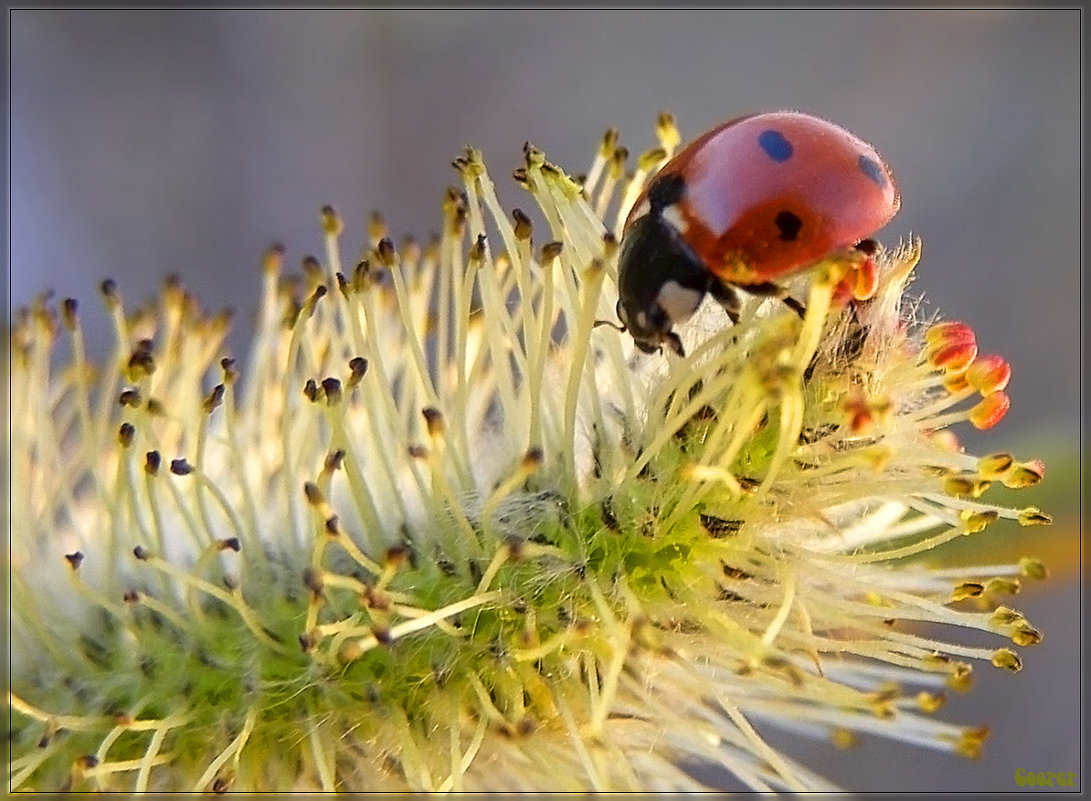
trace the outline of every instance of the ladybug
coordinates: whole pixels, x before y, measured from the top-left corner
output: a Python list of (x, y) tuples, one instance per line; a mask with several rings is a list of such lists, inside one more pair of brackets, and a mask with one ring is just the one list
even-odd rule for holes
[(707, 292), (720, 303), (733, 323), (739, 320), (740, 306), (735, 287), (755, 295), (776, 296), (801, 315), (805, 309), (773, 281), (797, 272), (840, 249), (858, 248), (869, 256), (877, 245), (868, 237), (895, 216), (901, 202), (893, 176), (874, 148), (833, 122), (794, 110), (739, 116), (712, 129), (682, 149), (660, 169), (636, 201), (624, 225), (618, 265), (619, 298), (616, 313), (642, 352), (657, 352), (664, 343), (678, 355), (684, 355), (680, 339), (671, 329), (694, 314)]

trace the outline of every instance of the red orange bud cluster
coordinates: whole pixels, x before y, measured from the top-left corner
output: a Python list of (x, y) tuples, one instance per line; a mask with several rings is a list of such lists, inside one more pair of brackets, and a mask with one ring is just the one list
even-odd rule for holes
[(877, 264), (872, 256), (866, 255), (861, 262), (849, 264), (847, 270), (835, 287), (831, 303), (834, 308), (842, 308), (851, 301), (865, 301), (871, 299), (875, 294), (879, 285), (879, 272)]
[(975, 335), (970, 327), (961, 322), (944, 322), (931, 327), (925, 335), (927, 361), (932, 367), (945, 373), (944, 386), (951, 393), (976, 391), (984, 399), (970, 410), (968, 418), (977, 429), (989, 429), (1001, 420), (1010, 406), (1010, 399), (1003, 391), (1011, 378), (1011, 367), (1001, 356), (993, 355), (979, 357)]

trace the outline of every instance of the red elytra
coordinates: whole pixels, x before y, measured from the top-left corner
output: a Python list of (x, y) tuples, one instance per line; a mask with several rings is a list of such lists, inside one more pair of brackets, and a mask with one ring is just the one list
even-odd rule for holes
[[(677, 208), (686, 227), (680, 232), (712, 273), (727, 283), (744, 287), (785, 276), (841, 248), (850, 247), (885, 225), (896, 213), (901, 202), (893, 175), (874, 148), (845, 129), (829, 121), (800, 112), (782, 111), (742, 116), (715, 127), (683, 148), (659, 172), (655, 178), (676, 174), (684, 178), (687, 192)], [(626, 228), (642, 205), (643, 196), (635, 205)]]

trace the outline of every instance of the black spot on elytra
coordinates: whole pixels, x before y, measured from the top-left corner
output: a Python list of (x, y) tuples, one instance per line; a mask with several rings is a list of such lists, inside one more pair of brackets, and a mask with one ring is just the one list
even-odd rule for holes
[(762, 149), (772, 160), (779, 162), (783, 162), (791, 158), (794, 148), (784, 135), (777, 131), (772, 129), (768, 129), (759, 134), (757, 142)]
[(881, 188), (885, 188), (887, 183), (882, 166), (874, 160), (865, 155), (861, 154), (858, 160), (859, 166), (866, 176)]
[(782, 210), (776, 215), (775, 222), (779, 230), (781, 239), (785, 241), (795, 241), (803, 224), (799, 217), (790, 211)]

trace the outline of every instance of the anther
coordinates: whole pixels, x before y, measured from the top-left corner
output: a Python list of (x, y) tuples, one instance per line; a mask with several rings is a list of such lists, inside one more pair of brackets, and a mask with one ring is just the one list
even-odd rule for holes
[(70, 331), (74, 330), (78, 324), (78, 303), (76, 299), (72, 298), (67, 298), (62, 301), (62, 318), (67, 329)]
[(524, 188), (533, 192), (535, 187), (533, 183), (529, 178), (527, 170), (525, 167), (514, 168), (512, 172), (512, 177), (515, 182)]
[(428, 434), (434, 438), (443, 436), (446, 428), (445, 420), (442, 413), (434, 407), (427, 407), (421, 410), (427, 425)]
[(1004, 392), (998, 391), (983, 397), (985, 398), (969, 411), (969, 419), (972, 425), (980, 430), (988, 429), (994, 426), (1004, 417), (1010, 406), (1010, 399)]
[(154, 357), (151, 348), (151, 343), (147, 340), (142, 340), (141, 342), (131, 355), (127, 365), (127, 372), (130, 380), (137, 381), (140, 377), (149, 376), (154, 372), (156, 367)]
[(955, 746), (955, 751), (960, 755), (968, 758), (975, 759), (980, 758), (983, 750), (983, 745), (990, 732), (987, 726), (964, 730)]
[(367, 228), (367, 233), (370, 242), (377, 243), (388, 235), (388, 230), (387, 226), (381, 212), (377, 210), (374, 210), (370, 213)]
[(354, 357), (349, 363), (351, 373), (346, 385), (351, 389), (358, 385), (366, 374), (368, 367), (368, 362), (366, 358), (360, 357)]
[(343, 224), (341, 219), (332, 205), (324, 205), (321, 209), (320, 218), (322, 229), (328, 235), (340, 235), (343, 229)]
[(851, 730), (841, 727), (836, 727), (830, 731), (831, 740), (836, 748), (843, 750), (847, 750), (856, 747), (859, 743), (859, 738), (857, 734)]
[(523, 149), (525, 161), (528, 168), (542, 167), (545, 163), (544, 153), (528, 141), (524, 143)]
[(332, 377), (328, 377), (322, 380), (322, 386), (325, 393), (328, 406), (333, 406), (340, 402), (342, 395), (341, 382), (337, 379)]
[(612, 232), (606, 231), (602, 237), (603, 247), (603, 258), (610, 259), (616, 253), (618, 246), (618, 241)]
[(512, 215), (515, 222), (514, 229), (514, 234), (519, 241), (526, 241), (530, 239), (532, 234), (533, 228), (531, 220), (521, 209), (517, 208), (512, 210)]
[(279, 274), (283, 265), (283, 260), (285, 252), (285, 248), (283, 244), (279, 243), (274, 243), (267, 248), (263, 257), (263, 270), (266, 274), (273, 275)]
[(997, 479), (1004, 475), (1014, 466), (1015, 462), (1014, 457), (1009, 453), (1005, 453), (1001, 452), (988, 455), (979, 459), (977, 471), (983, 478), (992, 479)]
[(397, 255), (394, 243), (388, 238), (383, 237), (377, 244), (376, 251), (379, 259), (382, 264), (387, 267), (391, 267), (395, 265), (397, 259)]
[(479, 234), (476, 239), (475, 243), (472, 245), (468, 254), (469, 261), (473, 263), (480, 263), (484, 261), (487, 251), (487, 240), (485, 234)]
[(973, 667), (969, 663), (959, 662), (953, 664), (950, 675), (947, 680), (947, 686), (951, 689), (958, 692), (967, 692), (973, 687)]
[(325, 499), (323, 494), (316, 484), (312, 482), (305, 482), (304, 487), (305, 496), (309, 504), (313, 506), (317, 506), (324, 503)]
[(183, 458), (171, 460), (170, 471), (176, 475), (183, 476), (191, 474), (195, 469)]
[(977, 358), (966, 370), (966, 378), (970, 385), (984, 397), (1007, 388), (1011, 375), (1011, 369), (1008, 363), (996, 354)]
[(667, 156), (666, 150), (662, 147), (656, 147), (646, 151), (639, 156), (637, 160), (637, 168), (649, 173), (666, 160)]
[(1028, 623), (1024, 621), (1021, 625), (1017, 625), (1011, 636), (1013, 644), (1022, 647), (1027, 647), (1036, 645), (1041, 643), (1043, 636), (1040, 630), (1036, 629)]
[(217, 384), (203, 401), (202, 405), (205, 412), (209, 414), (222, 404), (225, 388), (223, 384)]
[(543, 460), (543, 450), (539, 447), (535, 446), (528, 450), (524, 456), (522, 462), (522, 466), (525, 471), (530, 472), (536, 471), (540, 466)]
[(87, 754), (79, 756), (75, 761), (75, 766), (82, 771), (90, 770), (98, 766), (100, 761), (99, 761), (98, 757), (92, 754)]
[(316, 401), (318, 389), (316, 381), (312, 378), (307, 380), (303, 389), (303, 394), (312, 402)]
[(942, 693), (931, 693), (921, 690), (916, 697), (917, 706), (923, 711), (930, 714), (939, 710), (946, 702), (946, 696)]
[[(611, 176), (616, 179), (622, 178), (624, 174), (625, 164), (629, 155), (628, 149), (622, 146), (618, 146), (614, 151), (611, 157), (609, 166)], [(548, 165), (543, 165), (543, 172), (545, 170)]]
[(1025, 577), (1040, 580), (1047, 578), (1049, 574), (1047, 568), (1041, 560), (1031, 557), (1022, 557), (1019, 562), (1020, 574)]
[(998, 511), (990, 509), (991, 510), (977, 511), (966, 510), (961, 513), (961, 517), (965, 531), (970, 534), (978, 533), (996, 521), (999, 517)]
[(361, 260), (355, 267), (353, 273), (352, 283), (354, 291), (360, 292), (368, 288), (373, 282), (373, 278), (370, 263), (366, 260)]
[(681, 135), (677, 127), (674, 115), (669, 112), (661, 112), (657, 117), (656, 134), (665, 149), (671, 151), (681, 142)]
[(925, 332), (925, 340), (928, 345), (939, 346), (961, 342), (972, 342), (976, 340), (972, 329), (964, 323), (953, 321), (948, 321), (935, 324)]
[(1048, 525), (1052, 523), (1052, 517), (1045, 513), (1034, 507), (1030, 507), (1020, 511), (1018, 521), (1021, 526)]
[(614, 127), (610, 127), (604, 132), (600, 146), (600, 153), (604, 158), (608, 158), (616, 148), (619, 140), (619, 133), (618, 129)]
[(112, 279), (104, 279), (100, 285), (100, 290), (106, 302), (107, 307), (112, 309), (120, 304), (120, 297), (118, 293), (116, 282)]
[(558, 257), (563, 250), (563, 243), (559, 241), (552, 241), (543, 245), (540, 252), (540, 262), (545, 263)]
[(958, 497), (980, 497), (990, 484), (990, 481), (980, 480), (970, 476), (959, 475), (946, 478), (943, 483), (944, 492), (950, 495)]
[(855, 273), (852, 292), (854, 299), (861, 301), (870, 300), (878, 290), (879, 282), (879, 272), (875, 261), (869, 257), (860, 264), (854, 272)]
[(1039, 483), (1044, 477), (1045, 465), (1039, 460), (1033, 460), (1028, 462), (1020, 463), (1003, 477), (1002, 482), (1005, 487), (1016, 489), (1030, 487)]
[(120, 405), (138, 409), (141, 404), (142, 400), (139, 390), (135, 388), (127, 388), (120, 393), (118, 400)]
[(985, 590), (984, 585), (978, 582), (967, 581), (956, 585), (952, 591), (951, 596), (951, 601), (959, 601), (971, 598), (981, 597)]
[(1022, 662), (1018, 655), (1012, 650), (1005, 648), (1001, 648), (994, 653), (991, 662), (996, 667), (1006, 669), (1012, 672), (1018, 672), (1022, 667)]
[(944, 345), (928, 352), (929, 363), (935, 368), (950, 372), (959, 372), (966, 369), (977, 356), (977, 347), (975, 341), (960, 341)]
[(340, 469), (343, 463), (346, 452), (342, 449), (338, 449), (328, 454), (324, 463), (324, 471), (331, 473)]

